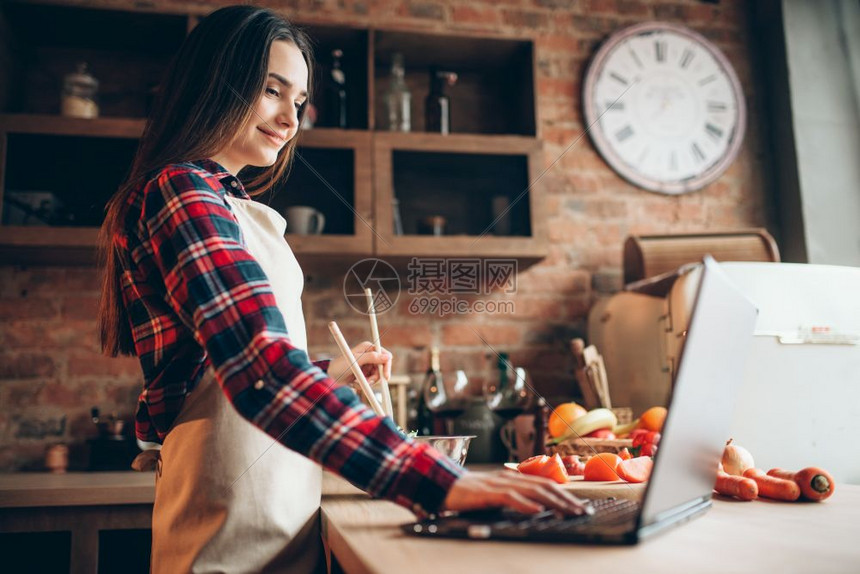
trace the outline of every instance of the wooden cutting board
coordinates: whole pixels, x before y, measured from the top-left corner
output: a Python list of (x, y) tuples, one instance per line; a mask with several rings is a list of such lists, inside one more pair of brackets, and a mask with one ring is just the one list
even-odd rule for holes
[(575, 495), (587, 498), (606, 498), (610, 497), (623, 498), (634, 500), (641, 500), (647, 483), (630, 483), (623, 481), (584, 481), (581, 476), (570, 477), (570, 480), (564, 487), (574, 493)]
[[(580, 476), (573, 476), (564, 487), (578, 496), (589, 498), (606, 498), (610, 497), (623, 498), (634, 500), (641, 500), (647, 483), (628, 483), (624, 481), (586, 481)], [(516, 463), (505, 463), (506, 468), (516, 471)]]

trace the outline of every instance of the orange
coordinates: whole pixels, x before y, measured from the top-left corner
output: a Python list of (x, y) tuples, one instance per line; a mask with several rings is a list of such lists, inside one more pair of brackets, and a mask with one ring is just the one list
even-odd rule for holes
[(574, 402), (569, 402), (557, 406), (553, 411), (548, 420), (548, 431), (551, 437), (555, 438), (563, 436), (571, 433), (570, 426), (573, 421), (588, 412), (584, 407)]
[(584, 474), (583, 478), (587, 481), (612, 481), (621, 480), (616, 469), (623, 459), (614, 453), (600, 453), (589, 458), (585, 465)]
[(656, 406), (648, 409), (641, 415), (638, 427), (647, 430), (657, 432), (661, 432), (663, 427), (664, 422), (667, 415), (667, 409), (660, 406)]

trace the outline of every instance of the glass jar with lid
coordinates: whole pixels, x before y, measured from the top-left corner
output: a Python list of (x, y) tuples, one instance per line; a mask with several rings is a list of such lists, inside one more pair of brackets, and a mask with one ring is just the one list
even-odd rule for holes
[(100, 115), (97, 101), (98, 81), (89, 73), (87, 64), (82, 62), (77, 64), (76, 71), (65, 75), (61, 100), (61, 112), (64, 116), (84, 118), (96, 118)]

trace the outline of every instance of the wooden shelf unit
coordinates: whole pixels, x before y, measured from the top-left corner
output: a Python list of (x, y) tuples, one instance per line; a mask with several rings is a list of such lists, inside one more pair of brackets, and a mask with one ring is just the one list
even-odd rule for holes
[[(544, 257), (546, 247), (539, 187), (530, 185), (541, 169), (534, 81), (535, 56), (533, 40), (378, 29), (333, 23), (311, 23), (304, 26), (316, 42), (317, 78), (323, 78), (330, 66), (332, 48), (342, 48), (350, 90), (349, 129), (328, 128), (323, 114), (317, 126), (300, 134), (299, 155), (288, 180), (277, 194), (258, 199), (281, 211), (289, 205), (311, 205), (324, 212), (328, 221), (323, 235), (286, 237), (301, 261), (363, 256), (506, 256), (531, 259)], [(120, 181), (145, 124), (146, 86), (163, 71), (171, 53), (206, 10), (165, 5), (116, 7), (93, 0), (11, 0), (0, 7), (0, 32), (0, 53), (0, 115), (0, 199), (7, 190), (56, 192), (61, 200), (90, 201), (85, 214), (74, 227), (0, 225), (0, 263), (87, 264), (94, 262), (101, 204)], [(449, 194), (458, 189), (483, 207), (450, 218), (451, 222), (470, 220), (468, 233), (439, 237), (393, 234), (391, 204), (393, 184), (412, 165), (435, 178), (444, 157), (459, 167), (460, 179), (453, 187), (427, 185), (423, 192)], [(90, 67), (102, 86), (102, 117), (95, 120), (57, 116), (61, 76), (71, 70), (72, 62), (85, 57), (106, 65), (102, 70)], [(411, 133), (387, 132), (382, 122), (391, 54), (402, 51), (407, 63), (407, 82), (413, 94)], [(460, 81), (450, 91), (452, 103), (452, 135), (421, 133), (430, 67), (458, 71)], [(482, 233), (487, 215), (486, 203), (495, 188), (510, 199), (521, 229), (503, 237)], [(87, 173), (75, 172), (76, 182), (87, 181), (77, 189), (64, 179), (72, 159), (50, 157), (59, 150), (81, 163), (90, 157)], [(90, 146), (100, 150), (123, 147), (112, 156), (115, 171), (101, 176), (98, 156), (86, 151)], [(479, 165), (518, 166), (506, 182), (491, 169), (476, 169), (473, 183), (468, 178), (470, 157)], [(170, 40), (149, 51), (144, 32), (165, 25)], [(124, 87), (119, 70), (137, 65), (141, 69), (130, 72), (134, 85)], [(420, 198), (422, 186), (397, 191)], [(401, 202), (401, 215), (413, 222), (421, 213), (405, 213)], [(315, 102), (321, 102), (323, 87), (317, 83)], [(37, 34), (41, 26), (53, 31), (53, 36)], [(117, 33), (125, 27), (135, 28), (128, 34)]]
[[(430, 134), (376, 134), (374, 139), (377, 237), (374, 251), (380, 255), (401, 256), (501, 256), (536, 259), (545, 255), (546, 244), (545, 229), (539, 222), (544, 220), (543, 205), (530, 188), (532, 175), (540, 172), (540, 145), (534, 138), (511, 136), (440, 135)], [(473, 227), (466, 234), (462, 228), (456, 235), (428, 236), (414, 234), (394, 235), (392, 201), (395, 194), (400, 202), (401, 220), (408, 216), (404, 208), (409, 193), (420, 196), (424, 192), (435, 194), (431, 199), (439, 215), (446, 215), (444, 210), (451, 207), (444, 196), (452, 190), (471, 205), (476, 198), (479, 205), (488, 203), (477, 196), (482, 193), (509, 197), (509, 216), (525, 212), (527, 216), (528, 233), (520, 236), (495, 236), (491, 225), (494, 219), (487, 204), (482, 212), (466, 209), (465, 225)], [(418, 152), (411, 157), (426, 158), (428, 163), (416, 167), (418, 183), (412, 190), (394, 188), (398, 172), (395, 157), (400, 152)], [(482, 177), (483, 189), (471, 179), (449, 174), (452, 166), (463, 165), (458, 159), (471, 157), (476, 161), (485, 158), (503, 163), (495, 164), (501, 173), (489, 173)], [(518, 163), (513, 179), (506, 177), (505, 163)], [(404, 221), (404, 230), (410, 230), (408, 222)], [(434, 154), (442, 158), (434, 162)], [(424, 211), (418, 215), (431, 215)]]

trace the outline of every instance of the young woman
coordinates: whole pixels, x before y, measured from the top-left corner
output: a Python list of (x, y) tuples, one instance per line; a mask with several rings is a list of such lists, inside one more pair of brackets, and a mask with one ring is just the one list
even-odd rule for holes
[[(581, 502), (547, 480), (507, 473), (470, 474), (434, 450), (403, 437), (389, 418), (376, 417), (343, 382), (350, 382), (345, 359), (315, 364), (309, 361), (300, 299), (303, 274), (284, 237), (285, 222), (279, 214), (248, 196), (268, 190), (287, 170), (295, 148), (295, 138), (311, 91), (312, 57), (307, 37), (277, 14), (245, 5), (220, 9), (202, 20), (185, 42), (172, 63), (141, 140), (128, 180), (111, 201), (103, 228), (106, 268), (100, 322), (103, 349), (109, 353), (139, 356), (145, 382), (135, 419), (138, 440), (158, 446), (152, 561), (153, 572), (272, 571), (313, 572), (320, 566), (318, 515), (322, 466), (339, 474), (369, 493), (402, 504), (418, 514), (505, 505), (529, 513), (548, 507), (579, 513)], [(391, 354), (366, 342), (352, 349), (372, 381), (379, 364), (390, 374)], [(248, 177), (246, 167), (264, 167)]]

